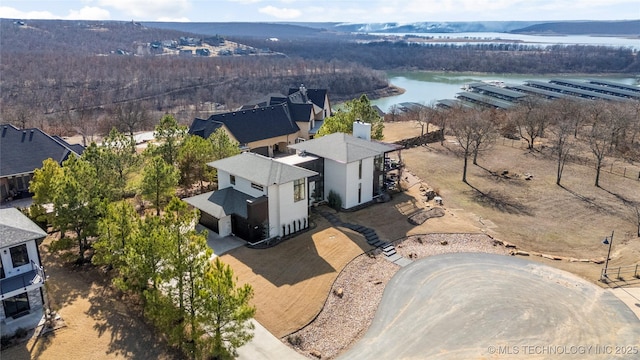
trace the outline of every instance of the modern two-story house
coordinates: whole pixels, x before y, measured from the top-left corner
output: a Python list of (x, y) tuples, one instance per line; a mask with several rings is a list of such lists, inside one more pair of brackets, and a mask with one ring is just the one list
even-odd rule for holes
[(314, 171), (280, 162), (256, 153), (247, 152), (207, 164), (218, 170), (218, 190), (185, 199), (185, 201), (201, 211), (201, 223), (221, 236), (234, 235), (247, 241), (252, 242), (274, 237), (291, 235), (308, 227), (308, 178), (318, 174)]
[(370, 124), (360, 123), (354, 123), (354, 135), (342, 133), (336, 133), (291, 145), (289, 147), (296, 150), (299, 156), (303, 154), (303, 158), (318, 158), (319, 160), (299, 162), (298, 165), (306, 168), (308, 164), (322, 169), (322, 178), (320, 183), (311, 182), (310, 187), (314, 190), (315, 198), (327, 200), (331, 191), (340, 196), (343, 209), (349, 209), (369, 203), (384, 191), (385, 171), (385, 157), (387, 153), (398, 150), (398, 145), (384, 143), (371, 140), (370, 135), (371, 128)]
[(2, 336), (11, 336), (19, 329), (30, 329), (36, 327), (44, 315), (44, 301), (43, 288), (45, 276), (40, 260), (38, 244), (46, 235), (44, 231), (18, 210), (14, 208), (0, 209), (0, 297), (2, 304), (0, 311), (0, 332)]

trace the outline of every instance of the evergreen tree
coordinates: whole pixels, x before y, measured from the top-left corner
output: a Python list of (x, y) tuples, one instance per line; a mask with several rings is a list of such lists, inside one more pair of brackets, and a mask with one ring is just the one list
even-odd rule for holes
[(207, 339), (205, 346), (206, 355), (210, 358), (217, 359), (231, 359), (237, 356), (236, 350), (253, 338), (253, 324), (249, 321), (255, 314), (255, 308), (249, 304), (253, 296), (253, 290), (248, 283), (238, 288), (232, 269), (217, 258), (204, 276), (204, 284), (201, 296), (204, 302), (203, 311), (201, 312), (202, 322), (206, 327), (208, 333), (212, 340)]
[(383, 136), (383, 130), (384, 128), (383, 119), (373, 107), (364, 93), (360, 98), (345, 102), (343, 109), (338, 111), (332, 116), (326, 119), (318, 132), (318, 136), (322, 136), (338, 132), (349, 133), (353, 133), (353, 124), (356, 120), (371, 124), (371, 135), (372, 139), (382, 140)]
[(184, 143), (180, 148), (178, 155), (178, 164), (180, 171), (180, 179), (182, 184), (188, 188), (192, 186), (195, 182), (200, 182), (200, 189), (203, 189), (203, 181), (211, 181), (212, 169), (206, 164), (213, 160), (213, 147), (211, 142), (199, 136), (193, 135), (187, 137)]
[(178, 183), (179, 176), (177, 170), (171, 165), (167, 163), (160, 157), (156, 156), (146, 165), (143, 171), (143, 180), (141, 186), (142, 196), (152, 202), (156, 210), (156, 215), (159, 216), (163, 204), (167, 203), (168, 199), (175, 193), (175, 189)]

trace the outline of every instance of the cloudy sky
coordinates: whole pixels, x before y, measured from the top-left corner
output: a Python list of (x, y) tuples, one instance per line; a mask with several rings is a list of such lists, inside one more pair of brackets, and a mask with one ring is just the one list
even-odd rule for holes
[(352, 0), (348, 1), (336, 0), (0, 0), (0, 18), (38, 19), (130, 20), (143, 21), (185, 21), (198, 22), (257, 21), (267, 22), (286, 21), (315, 22), (393, 22), (406, 23), (422, 21), (477, 21), (500, 20), (631, 20), (640, 19), (640, 1), (636, 0)]

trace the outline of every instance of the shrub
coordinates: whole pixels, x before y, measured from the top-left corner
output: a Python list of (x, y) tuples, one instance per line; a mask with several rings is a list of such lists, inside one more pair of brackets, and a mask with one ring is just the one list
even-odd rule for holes
[(287, 337), (287, 341), (293, 346), (295, 346), (299, 347), (302, 343), (303, 341), (301, 336), (297, 335), (291, 335)]
[(329, 206), (337, 211), (341, 210), (342, 204), (341, 196), (332, 190), (331, 190), (328, 196), (328, 202)]

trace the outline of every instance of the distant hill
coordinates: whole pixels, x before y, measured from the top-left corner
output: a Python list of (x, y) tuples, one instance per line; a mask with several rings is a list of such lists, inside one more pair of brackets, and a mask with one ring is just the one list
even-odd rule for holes
[(292, 22), (270, 23), (245, 22), (231, 23), (186, 23), (142, 22), (146, 27), (168, 29), (200, 34), (245, 37), (256, 37), (265, 38), (272, 37), (284, 39), (297, 38), (329, 37), (336, 34), (365, 33), (373, 34), (380, 33), (449, 33), (472, 32), (527, 33), (557, 34), (572, 35), (640, 35), (640, 19), (630, 21), (577, 21), (555, 22), (529, 21), (498, 21), (456, 22), (376, 23)]
[(511, 31), (513, 33), (519, 33), (524, 34), (528, 33), (537, 34), (552, 34), (575, 35), (631, 35), (640, 36), (640, 20), (631, 20), (629, 21), (591, 21), (569, 22), (557, 22), (536, 24), (519, 29)]
[(321, 36), (327, 31), (325, 29), (303, 25), (299, 25), (290, 23), (267, 23), (245, 22), (212, 22), (208, 23), (196, 22), (142, 22), (143, 25), (149, 28), (154, 28), (167, 29), (198, 34), (211, 35), (234, 36), (241, 37), (282, 38), (316, 37)]

